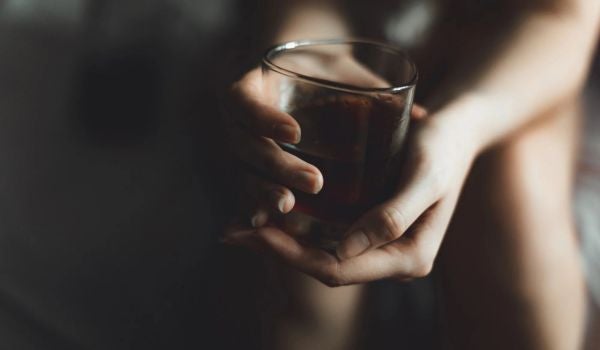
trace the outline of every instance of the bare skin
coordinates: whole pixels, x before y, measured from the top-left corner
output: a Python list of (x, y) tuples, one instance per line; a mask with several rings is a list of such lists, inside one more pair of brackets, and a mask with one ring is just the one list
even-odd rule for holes
[[(304, 245), (275, 227), (262, 227), (270, 211), (284, 213), (292, 209), (294, 200), (289, 187), (315, 194), (324, 182), (318, 169), (278, 149), (274, 141), (297, 142), (301, 132), (292, 117), (265, 105), (258, 72), (251, 72), (234, 85), (231, 105), (239, 107), (230, 114), (245, 129), (233, 131), (238, 157), (270, 175), (274, 182), (258, 178), (251, 179), (256, 198), (271, 198), (270, 202), (251, 204), (248, 218), (253, 227), (239, 225), (230, 227), (225, 236), (226, 242), (265, 252), (330, 286), (357, 284), (384, 278), (409, 279), (425, 276), (432, 270), (441, 245), (440, 268), (443, 277), (449, 340), (459, 349), (505, 348), (528, 349), (576, 349), (581, 342), (584, 293), (570, 208), (570, 197), (576, 117), (573, 106), (585, 77), (598, 27), (600, 5), (589, 1), (561, 0), (559, 5), (525, 13), (506, 46), (498, 50), (486, 69), (478, 74), (460, 94), (434, 111), (429, 118), (415, 118), (408, 170), (394, 197), (369, 211), (354, 224), (335, 255)], [(311, 325), (329, 319), (326, 311), (308, 322), (299, 324), (296, 315), (285, 315), (280, 324), (312, 331), (304, 333), (304, 338), (343, 349), (349, 332), (356, 324), (349, 321), (327, 335)], [(323, 300), (340, 295), (336, 311), (360, 317), (357, 306), (361, 293), (344, 286), (330, 293), (305, 281), (307, 305), (329, 305)], [(301, 20), (292, 20), (292, 29), (283, 30), (282, 40), (306, 37)], [(276, 348), (287, 349), (298, 332), (285, 328), (282, 332), (292, 338), (274, 342)], [(332, 16), (332, 28), (343, 28), (336, 16)]]
[[(573, 101), (538, 125), (533, 126), (495, 147), (479, 157), (470, 173), (437, 261), (443, 287), (444, 326), (450, 349), (580, 349), (583, 333), (585, 291), (570, 203), (573, 175), (572, 166), (576, 153), (578, 130), (577, 102)], [(273, 266), (280, 284), (271, 290), (279, 292), (283, 289), (293, 300), (288, 310), (271, 313), (269, 329), (277, 336), (267, 341), (273, 349), (295, 350), (308, 348), (339, 349), (353, 349), (352, 345), (357, 343), (360, 332), (356, 332), (361, 315), (364, 285), (347, 286), (332, 289), (301, 273), (287, 267)]]
[(266, 312), (264, 328), (269, 330), (269, 334), (264, 340), (263, 349), (272, 349), (301, 350), (305, 349), (326, 350), (353, 350), (360, 337), (360, 325), (363, 303), (362, 303), (365, 286), (361, 285), (348, 286), (337, 288), (330, 288), (313, 278), (288, 267), (279, 265), (273, 264), (270, 271), (272, 284), (266, 291), (272, 300), (276, 299), (278, 294), (285, 293), (287, 301), (283, 303), (272, 303)]
[(571, 199), (578, 124), (577, 103), (573, 101), (546, 118), (544, 122), (527, 129), (482, 155), (471, 171), (440, 253), (437, 265), (441, 273), (445, 307), (447, 335), (455, 349), (580, 349), (584, 326), (585, 291), (574, 224), (571, 213)]

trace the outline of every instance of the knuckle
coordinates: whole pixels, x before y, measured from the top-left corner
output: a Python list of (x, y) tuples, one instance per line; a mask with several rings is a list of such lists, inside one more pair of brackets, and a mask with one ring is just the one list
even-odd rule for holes
[(413, 256), (413, 268), (410, 277), (416, 278), (420, 278), (428, 276), (431, 272), (433, 268), (433, 258), (428, 254), (424, 252), (419, 252)]
[(412, 275), (415, 278), (422, 278), (427, 276), (431, 273), (432, 269), (433, 268), (431, 264), (424, 264), (417, 267), (417, 268)]
[(328, 266), (318, 278), (321, 282), (328, 286), (333, 288), (338, 287), (344, 286), (349, 284), (349, 281), (343, 277), (343, 276), (340, 272), (339, 263), (335, 263)]
[(405, 229), (405, 219), (399, 210), (393, 207), (387, 207), (381, 211), (377, 219), (380, 224), (379, 236), (386, 241), (391, 241), (399, 238), (403, 233)]

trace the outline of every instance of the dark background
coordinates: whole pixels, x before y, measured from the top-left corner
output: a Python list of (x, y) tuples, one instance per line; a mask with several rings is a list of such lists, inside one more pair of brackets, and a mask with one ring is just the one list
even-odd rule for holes
[[(253, 46), (260, 6), (250, 1), (87, 1), (0, 0), (0, 347), (7, 349), (69, 349), (258, 348), (260, 325), (257, 318), (261, 298), (260, 259), (254, 255), (219, 245), (217, 235), (231, 205), (227, 192), (231, 179), (224, 156), (217, 101), (219, 88), (258, 58)], [(438, 312), (432, 280), (427, 279), (407, 285), (379, 281), (371, 286), (369, 296), (373, 302), (365, 335), (374, 349), (396, 348), (399, 338), (407, 349), (429, 349), (439, 343), (439, 326), (434, 320)], [(587, 128), (582, 145), (577, 207), (589, 274), (600, 271), (600, 214), (600, 126), (598, 115), (600, 108), (600, 67), (596, 67), (586, 91)], [(435, 80), (435, 71), (423, 72)]]

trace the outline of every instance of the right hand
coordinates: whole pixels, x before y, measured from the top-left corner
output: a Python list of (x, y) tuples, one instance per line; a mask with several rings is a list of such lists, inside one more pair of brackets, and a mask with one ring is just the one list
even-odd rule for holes
[(260, 227), (266, 223), (270, 213), (286, 214), (293, 208), (295, 200), (290, 188), (312, 194), (318, 193), (323, 185), (323, 176), (316, 167), (281, 149), (276, 142), (299, 143), (301, 135), (300, 127), (292, 116), (280, 111), (268, 104), (268, 97), (264, 92), (260, 67), (245, 74), (240, 80), (233, 84), (225, 101), (224, 110), (228, 128), (229, 143), (231, 150), (238, 159), (252, 170), (243, 174), (246, 192), (239, 197), (244, 203), (245, 218), (239, 221), (248, 223), (253, 227)]

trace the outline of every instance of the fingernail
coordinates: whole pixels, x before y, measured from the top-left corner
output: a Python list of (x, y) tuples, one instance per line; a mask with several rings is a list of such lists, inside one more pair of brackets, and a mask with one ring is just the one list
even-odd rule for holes
[(300, 132), (299, 128), (291, 125), (285, 124), (279, 124), (275, 125), (275, 129), (276, 137), (282, 140), (279, 141), (284, 141), (294, 143), (298, 143), (300, 140)]
[(302, 190), (306, 192), (315, 194), (319, 192), (322, 186), (320, 183), (320, 178), (315, 173), (307, 171), (299, 171), (294, 177), (295, 182), (300, 188)]
[(271, 203), (276, 203), (277, 208), (281, 213), (285, 213), (285, 209), (286, 199), (285, 195), (279, 191), (275, 191), (277, 190), (271, 192), (270, 197), (271, 195)]
[(364, 252), (370, 245), (370, 241), (366, 235), (363, 231), (356, 231), (351, 234), (340, 244), (336, 250), (338, 257), (342, 260), (348, 259), (356, 256)]
[(278, 204), (278, 208), (281, 213), (285, 213), (285, 202), (287, 201), (283, 197), (279, 199)]
[(266, 223), (268, 219), (268, 215), (263, 211), (258, 211), (251, 219), (251, 226), (254, 228), (258, 228), (262, 226)]
[(283, 195), (279, 194), (275, 194), (277, 203), (277, 207), (280, 213), (286, 213), (286, 197)]

